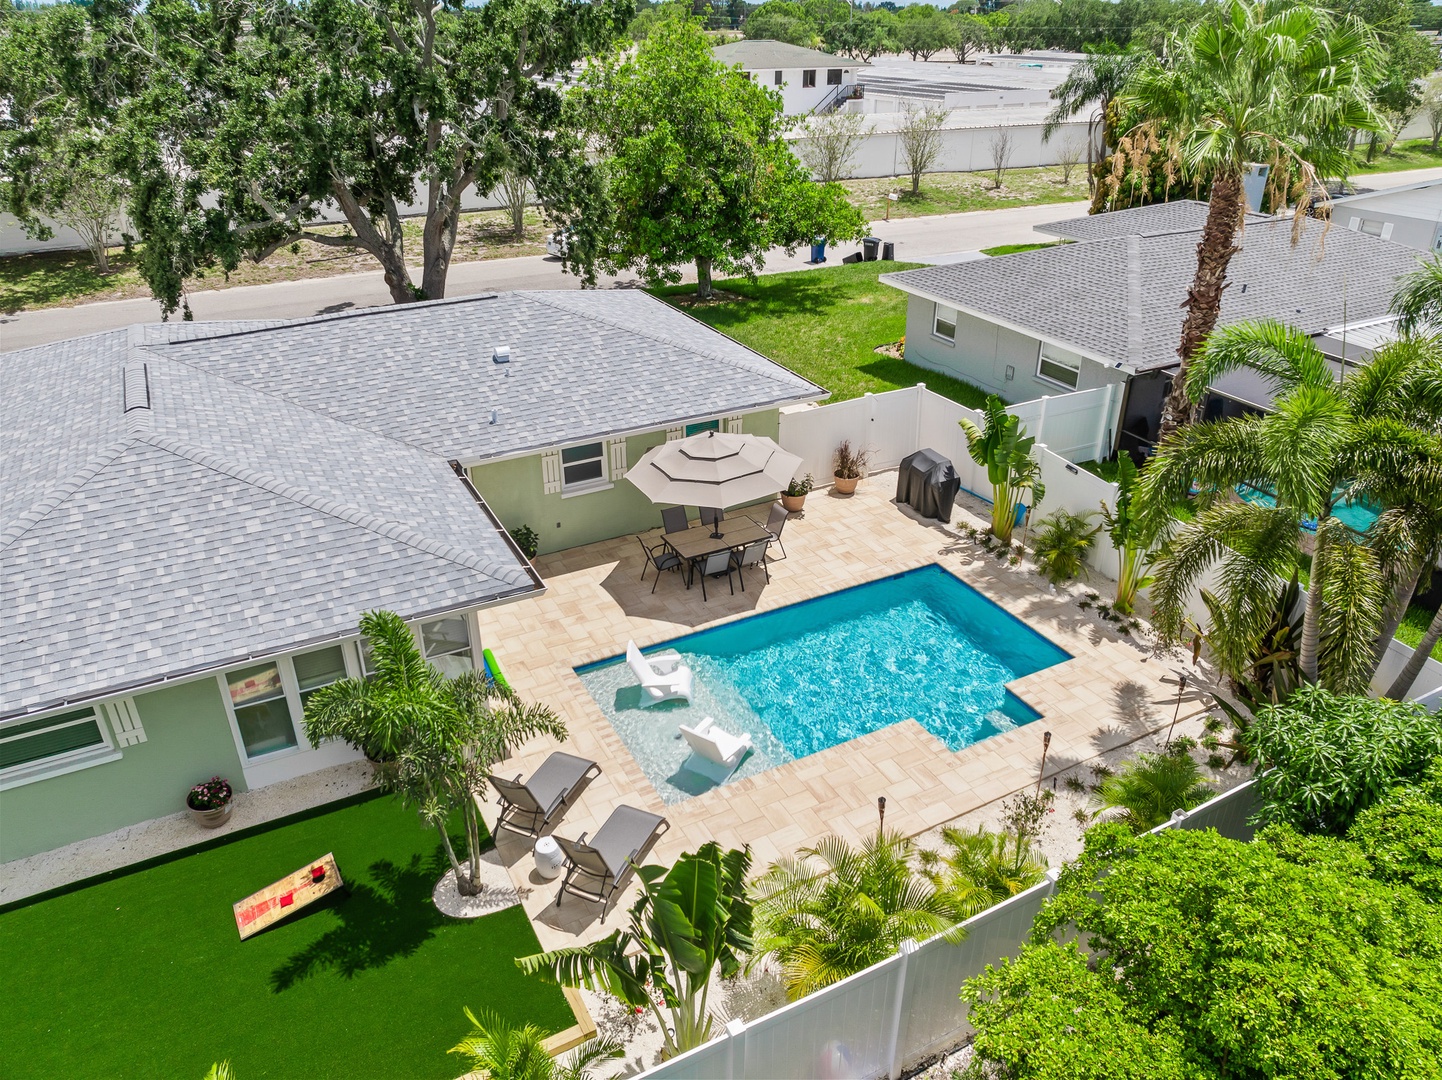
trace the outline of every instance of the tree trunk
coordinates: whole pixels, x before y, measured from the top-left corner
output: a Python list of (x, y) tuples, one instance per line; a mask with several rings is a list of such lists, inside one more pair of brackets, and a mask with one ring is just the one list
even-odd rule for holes
[(394, 302), (399, 304), (413, 302), (417, 298), (404, 257), (404, 241), (400, 217), (393, 200), (387, 199), (387, 212), (384, 231), (380, 229), (346, 184), (338, 181), (332, 183), (332, 192), (356, 236), (356, 243), (378, 260), (383, 270), (384, 279)]
[(1303, 678), (1314, 685), (1318, 683), (1318, 662), (1320, 638), (1320, 622), (1322, 610), (1322, 584), (1324, 569), (1324, 551), (1330, 519), (1325, 511), (1319, 518), (1317, 525), (1316, 538), (1308, 587), (1307, 601), (1298, 653), (1298, 664)]
[(98, 274), (108, 275), (110, 271), (108, 260), (108, 254), (106, 245), (103, 238), (92, 248), (92, 254)]
[(1395, 700), (1403, 700), (1408, 693), (1442, 635), (1442, 610), (1439, 610), (1430, 623), (1421, 641), (1386, 692), (1385, 696)]
[(1421, 575), (1422, 565), (1420, 562), (1399, 581), (1392, 598), (1384, 614), (1384, 620), (1379, 632), (1373, 668), (1374, 673), (1383, 658), (1405, 615)]
[(698, 280), (696, 296), (700, 299), (709, 299), (713, 297), (714, 293), (712, 281), (712, 263), (710, 259), (698, 258), (696, 262)]
[(1216, 325), (1230, 261), (1239, 250), (1234, 241), (1243, 215), (1244, 202), (1241, 174), (1221, 174), (1213, 182), (1208, 214), (1197, 249), (1197, 271), (1183, 306), (1187, 309), (1178, 353), (1181, 363), (1164, 404), (1158, 439), (1159, 443), (1180, 427), (1194, 420), (1195, 407), (1187, 395), (1186, 384), (1190, 362)]
[(460, 211), (459, 202), (460, 196), (457, 190), (447, 189), (429, 208), (423, 232), (422, 298), (427, 300), (444, 299), (449, 267), (458, 231)]

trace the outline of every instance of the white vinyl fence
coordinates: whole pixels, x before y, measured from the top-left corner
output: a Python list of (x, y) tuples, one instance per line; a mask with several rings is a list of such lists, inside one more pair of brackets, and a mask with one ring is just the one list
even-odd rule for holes
[[(1055, 890), (1056, 871), (1050, 871), (1046, 881), (966, 921), (967, 937), (957, 944), (938, 936), (922, 944), (905, 943), (902, 953), (750, 1023), (733, 1020), (721, 1037), (641, 1074), (654, 1080), (866, 1080), (879, 1077), (897, 1078), (907, 1069), (972, 1037), (967, 1006), (958, 998), (961, 984), (1004, 958), (1017, 955), (1029, 938), (1033, 919)], [(1228, 838), (1250, 842), (1254, 831), (1247, 821), (1254, 808), (1251, 782), (1217, 797), (1155, 830), (1212, 828)]]

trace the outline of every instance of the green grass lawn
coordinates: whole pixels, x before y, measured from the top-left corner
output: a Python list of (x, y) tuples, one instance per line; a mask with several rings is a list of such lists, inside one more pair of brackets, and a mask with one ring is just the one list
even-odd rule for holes
[(1365, 149), (1355, 155), (1356, 163), (1352, 170), (1352, 175), (1364, 175), (1370, 173), (1390, 172), (1435, 167), (1442, 167), (1442, 150), (1432, 151), (1430, 138), (1396, 143), (1391, 153), (1378, 155), (1372, 163), (1365, 162)]
[[(1414, 602), (1409, 608), (1395, 635), (1396, 639), (1414, 648), (1419, 644), (1436, 612)], [(1431, 657), (1442, 662), (1442, 640), (1432, 650)]]
[(879, 274), (914, 268), (916, 264), (875, 261), (829, 268), (765, 275), (753, 283), (740, 279), (717, 282), (717, 288), (741, 298), (702, 304), (683, 303), (694, 291), (694, 285), (656, 289), (657, 294), (683, 307), (693, 316), (832, 392), (832, 402), (924, 383), (928, 388), (970, 407), (980, 407), (987, 395), (969, 383), (875, 352), (875, 347), (900, 341), (905, 332), (906, 293), (877, 281)]
[[(575, 1023), (560, 989), (522, 975), (512, 958), (540, 951), (536, 936), (520, 906), (475, 920), (452, 920), (436, 912), (430, 892), (446, 865), (434, 832), (389, 797), (361, 798), (332, 809), (254, 830), (211, 847), (0, 913), (0, 953), (4, 967), (0, 1070), (7, 1079), (155, 1077), (200, 1080), (214, 1061), (230, 1058), (239, 1080), (270, 1078), (456, 1077), (465, 1062), (447, 1053), (470, 1029), (462, 1007), (492, 1009), (555, 1033)], [(331, 850), (352, 892), (333, 896), (245, 942), (239, 941), (231, 904)]]
[(1057, 246), (1065, 242), (1061, 240), (1056, 241), (1006, 244), (980, 250), (982, 254), (994, 257), (1042, 249)]
[[(842, 180), (850, 202), (871, 219), (902, 218), (1064, 202), (1089, 199), (1089, 192), (1084, 165), (1074, 168), (1065, 183), (1062, 179), (1062, 168), (1056, 166), (1006, 170), (1001, 188), (995, 188), (990, 171), (928, 173), (923, 176), (918, 194), (912, 195), (910, 176)], [(887, 193), (900, 193), (897, 200), (887, 200)]]

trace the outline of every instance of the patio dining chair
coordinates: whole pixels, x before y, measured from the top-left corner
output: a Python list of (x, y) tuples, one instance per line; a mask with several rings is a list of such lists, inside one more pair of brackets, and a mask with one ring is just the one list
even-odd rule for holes
[(702, 524), (710, 527), (714, 530), (724, 518), (724, 510), (721, 508), (709, 507), (699, 507), (700, 519)]
[(686, 531), (689, 525), (685, 506), (672, 506), (663, 508), (661, 513), (664, 529), (667, 534)]
[(708, 577), (726, 575), (733, 596), (735, 589), (732, 573), (734, 569), (733, 551), (725, 550), (698, 557), (692, 560), (692, 575), (700, 573), (703, 592), (703, 601), (709, 600), (706, 590), (706, 581)]
[(670, 826), (664, 817), (622, 804), (616, 807), (588, 844), (585, 833), (576, 841), (553, 837), (566, 855), (567, 869), (556, 899), (558, 908), (566, 893), (601, 902), (603, 922), (610, 901), (625, 884), (634, 870), (646, 857), (658, 839)]
[(778, 501), (771, 505), (765, 527), (781, 552), (781, 561), (787, 557), (781, 542), (781, 535), (790, 515), (782, 503)]
[(745, 592), (744, 567), (760, 565), (766, 576), (766, 581), (769, 585), (769, 568), (766, 561), (766, 551), (772, 540), (771, 536), (767, 536), (759, 540), (753, 541), (738, 551), (733, 551), (734, 565), (741, 583), (742, 591)]
[(644, 537), (638, 536), (638, 541), (643, 549), (646, 561), (640, 578), (643, 583), (646, 570), (653, 566), (657, 571), (653, 585), (653, 595), (660, 578), (662, 571), (678, 569), (681, 565), (681, 558), (664, 543), (648, 546)]

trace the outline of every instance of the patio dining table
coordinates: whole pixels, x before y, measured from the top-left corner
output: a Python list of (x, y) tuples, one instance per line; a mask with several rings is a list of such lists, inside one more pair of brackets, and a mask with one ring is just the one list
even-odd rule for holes
[(682, 532), (663, 534), (660, 538), (678, 557), (687, 571), (685, 577), (688, 590), (691, 584), (691, 568), (695, 561), (716, 553), (740, 548), (769, 536), (768, 530), (747, 515), (742, 515), (722, 520), (716, 528), (722, 533), (720, 538), (712, 537), (713, 525), (697, 524)]

